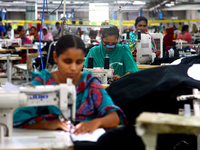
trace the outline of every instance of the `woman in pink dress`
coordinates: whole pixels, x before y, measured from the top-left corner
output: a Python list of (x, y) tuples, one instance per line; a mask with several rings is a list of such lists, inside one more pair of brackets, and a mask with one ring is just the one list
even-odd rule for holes
[(184, 25), (182, 28), (182, 32), (178, 34), (177, 39), (180, 40), (178, 39), (186, 41), (189, 43), (193, 42), (192, 41), (192, 38), (190, 33), (189, 32), (189, 26), (188, 25)]

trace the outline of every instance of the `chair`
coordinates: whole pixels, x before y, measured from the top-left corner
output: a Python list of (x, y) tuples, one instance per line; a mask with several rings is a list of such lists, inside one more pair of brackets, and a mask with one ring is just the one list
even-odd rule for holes
[(151, 35), (154, 39), (156, 46), (156, 48), (160, 50), (160, 58), (164, 57), (163, 56), (163, 34), (161, 33), (151, 33)]

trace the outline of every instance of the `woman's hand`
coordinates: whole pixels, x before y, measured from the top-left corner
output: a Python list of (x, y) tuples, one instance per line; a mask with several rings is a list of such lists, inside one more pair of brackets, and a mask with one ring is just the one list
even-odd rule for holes
[(70, 131), (70, 123), (68, 121), (62, 122), (58, 119), (58, 120), (52, 122), (48, 122), (47, 125), (47, 129), (50, 130), (61, 129), (68, 132)]
[(76, 128), (74, 132), (75, 135), (82, 134), (89, 132), (90, 134), (95, 130), (101, 126), (101, 123), (99, 119), (94, 119), (94, 120), (87, 122), (80, 122), (80, 123), (76, 125)]
[(118, 75), (114, 75), (113, 77), (113, 81), (120, 79), (120, 76)]
[(156, 52), (155, 52), (157, 57), (159, 57), (161, 52), (159, 52), (161, 51), (157, 49)]

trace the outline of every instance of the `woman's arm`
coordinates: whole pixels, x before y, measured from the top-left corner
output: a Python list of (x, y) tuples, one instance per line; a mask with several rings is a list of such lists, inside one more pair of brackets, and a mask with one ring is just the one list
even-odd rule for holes
[(87, 132), (91, 133), (98, 128), (109, 128), (116, 127), (120, 122), (119, 116), (118, 115), (116, 111), (115, 111), (108, 113), (108, 114), (101, 118), (93, 119), (92, 121), (86, 122), (82, 122), (76, 125), (76, 130), (75, 128), (74, 134), (79, 134), (79, 133), (83, 134)]
[(69, 131), (68, 123), (66, 122), (61, 122), (58, 118), (58, 120), (52, 122), (44, 121), (37, 122), (33, 124), (26, 127), (24, 128), (31, 129), (43, 129), (48, 130), (63, 129), (65, 131)]
[[(113, 77), (113, 81), (117, 80), (121, 78), (119, 75), (114, 75)], [(129, 70), (125, 75), (121, 76), (123, 77), (129, 74), (131, 74), (131, 72)]]

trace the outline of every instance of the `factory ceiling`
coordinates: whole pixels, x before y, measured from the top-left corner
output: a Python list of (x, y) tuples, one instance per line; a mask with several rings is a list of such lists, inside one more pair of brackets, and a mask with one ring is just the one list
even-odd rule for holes
[[(94, 3), (99, 3), (99, 5), (105, 5), (102, 3), (108, 3), (110, 12), (120, 11), (124, 11), (131, 12), (138, 11), (142, 8), (143, 10), (152, 11), (156, 9), (171, 10), (177, 10), (172, 8), (174, 7), (175, 9), (177, 5), (179, 9), (179, 11), (182, 7), (182, 5), (197, 4), (200, 2), (200, 0), (70, 0), (66, 0), (66, 11), (71, 11), (69, 10), (74, 9), (76, 11), (88, 11), (89, 9), (89, 4)], [(0, 0), (0, 8), (6, 9), (9, 11), (24, 11), (26, 10), (26, 6), (35, 6), (35, 3), (36, 4), (38, 11), (42, 11), (43, 5), (43, 0)], [(48, 8), (49, 12), (60, 6), (61, 2), (63, 2), (61, 6), (58, 10), (59, 11), (63, 11), (63, 6), (64, 0), (46, 0), (44, 1), (48, 3), (46, 5), (46, 9)]]

